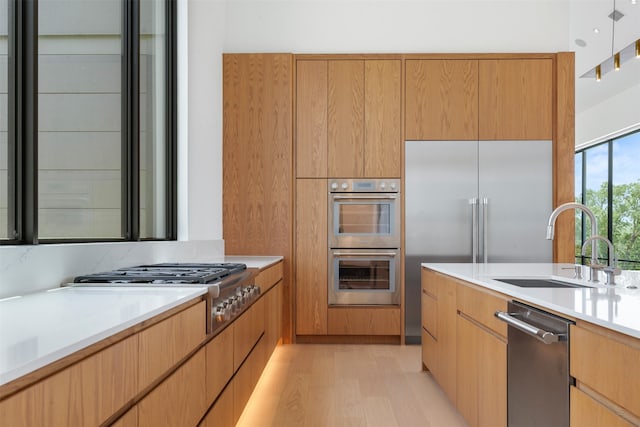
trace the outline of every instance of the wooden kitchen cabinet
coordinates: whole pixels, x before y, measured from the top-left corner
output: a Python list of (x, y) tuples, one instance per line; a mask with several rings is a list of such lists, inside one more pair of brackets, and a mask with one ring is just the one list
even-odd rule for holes
[(478, 60), (469, 60), (435, 59), (431, 60), (406, 60), (406, 117), (405, 140), (478, 140)]
[(339, 59), (317, 60), (299, 59), (296, 64), (296, 174), (297, 178), (348, 177), (400, 177), (402, 141), (401, 106), (401, 59)]
[(551, 140), (553, 136), (553, 92), (554, 88), (553, 59), (544, 58), (459, 59), (432, 59), (406, 60), (406, 140)]
[(590, 396), (573, 386), (571, 386), (570, 402), (570, 427), (628, 427), (637, 426), (637, 423), (633, 424), (625, 419)]
[(494, 60), (479, 60), (479, 140), (553, 140), (553, 59), (494, 59)]
[(583, 322), (570, 326), (570, 374), (575, 378), (578, 389), (586, 388), (592, 390), (598, 397), (600, 404), (613, 409), (618, 408), (627, 413), (629, 418), (640, 424), (640, 370), (636, 368), (640, 357), (640, 340)]
[(290, 343), (293, 335), (292, 324), (292, 280), (294, 192), (292, 178), (294, 173), (293, 140), (293, 54), (223, 54), (223, 234), (226, 255), (262, 255), (271, 254), (283, 256), (283, 339), (285, 343)]
[(400, 307), (352, 307), (332, 307), (328, 309), (328, 335), (363, 335), (368, 336), (375, 335), (400, 336)]
[(423, 353), (423, 363), (431, 372), (446, 394), (452, 402), (456, 401), (456, 326), (456, 296), (457, 282), (430, 270), (422, 268), (421, 272), (422, 290), (422, 320), (423, 336), (426, 332), (427, 337), (426, 348)]
[(282, 321), (282, 287), (281, 283), (278, 283), (266, 292), (263, 298), (265, 301), (265, 327), (264, 338), (266, 342), (266, 355), (267, 361), (271, 356), (271, 355), (280, 341), (282, 336), (282, 329), (281, 325)]
[(506, 311), (507, 300), (497, 295), (479, 290), (460, 281), (457, 290), (457, 305), (458, 313), (456, 325), (457, 332), (456, 365), (456, 405), (471, 427), (499, 427), (507, 425), (507, 351), (506, 326), (493, 317), (496, 310)]
[(296, 270), (295, 274), (296, 292), (296, 335), (327, 335), (327, 309), (328, 305), (327, 288), (327, 259), (328, 255), (327, 230), (327, 181), (323, 179), (298, 179), (296, 183)]
[(232, 381), (224, 390), (217, 400), (208, 412), (198, 427), (232, 427), (235, 425), (234, 416), (234, 385)]
[(139, 337), (139, 357), (138, 366), (139, 386), (140, 390), (146, 387), (172, 367), (204, 341), (206, 333), (206, 326), (207, 318), (205, 301), (201, 301), (197, 304), (140, 332)]
[(176, 426), (180, 425), (189, 426), (196, 426), (206, 411), (208, 404), (206, 400), (206, 364), (205, 349), (201, 348), (198, 352), (182, 365), (158, 386), (153, 390), (138, 403), (138, 427)]
[(252, 305), (238, 318), (234, 321), (233, 336), (233, 363), (234, 371), (238, 370), (239, 367), (244, 361), (247, 356), (264, 333), (265, 321), (265, 297), (259, 299)]
[(100, 425), (104, 422), (138, 393), (137, 361), (138, 357), (138, 335), (133, 335), (110, 346), (15, 394), (0, 402), (0, 424), (14, 427), (25, 426), (79, 426)]
[(205, 346), (206, 364), (206, 396), (207, 402), (213, 402), (218, 396), (232, 377), (234, 373), (234, 354), (232, 350), (234, 346), (233, 342), (234, 338), (234, 322), (227, 327)]

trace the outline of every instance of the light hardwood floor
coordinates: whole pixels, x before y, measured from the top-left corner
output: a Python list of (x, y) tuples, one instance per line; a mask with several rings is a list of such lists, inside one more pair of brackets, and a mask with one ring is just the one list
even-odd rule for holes
[(300, 344), (280, 346), (275, 351), (253, 393), (238, 423), (238, 427), (336, 426), (425, 427), (466, 427), (464, 420), (444, 395), (429, 373), (421, 371), (421, 346), (375, 345), (322, 345)]

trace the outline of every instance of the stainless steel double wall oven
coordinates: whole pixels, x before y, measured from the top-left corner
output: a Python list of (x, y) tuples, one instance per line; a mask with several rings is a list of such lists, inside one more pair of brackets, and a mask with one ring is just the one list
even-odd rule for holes
[(333, 305), (398, 305), (400, 301), (400, 244), (401, 240), (400, 223), (400, 179), (329, 179), (328, 186), (328, 304)]

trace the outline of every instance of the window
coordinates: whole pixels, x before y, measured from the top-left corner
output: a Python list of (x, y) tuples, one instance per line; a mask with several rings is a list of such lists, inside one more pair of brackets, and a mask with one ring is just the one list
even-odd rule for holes
[[(576, 152), (576, 200), (592, 209), (598, 221), (598, 233), (612, 241), (615, 247), (619, 266), (624, 269), (640, 269), (640, 170), (637, 166), (636, 159), (640, 158), (640, 131), (631, 133)], [(580, 249), (583, 243), (590, 233), (590, 226), (582, 214), (577, 214), (576, 227), (576, 257), (582, 264), (588, 256), (582, 259)], [(598, 256), (602, 262), (608, 262), (610, 255), (605, 245), (599, 243)], [(586, 248), (589, 256), (590, 249)]]
[[(39, 0), (31, 2), (0, 1), (0, 124), (0, 239), (22, 243), (81, 241), (107, 241), (175, 238), (175, 126), (174, 87), (174, 2), (170, 0), (142, 0), (135, 2), (124, 0)], [(15, 69), (9, 69), (7, 63), (16, 63)]]

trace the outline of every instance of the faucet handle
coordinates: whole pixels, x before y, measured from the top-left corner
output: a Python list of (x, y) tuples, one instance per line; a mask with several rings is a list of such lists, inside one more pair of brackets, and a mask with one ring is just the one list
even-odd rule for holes
[(605, 272), (606, 276), (606, 280), (605, 284), (607, 285), (614, 286), (616, 285), (615, 280), (615, 276), (620, 275), (621, 271), (618, 267), (608, 266), (602, 269)]

